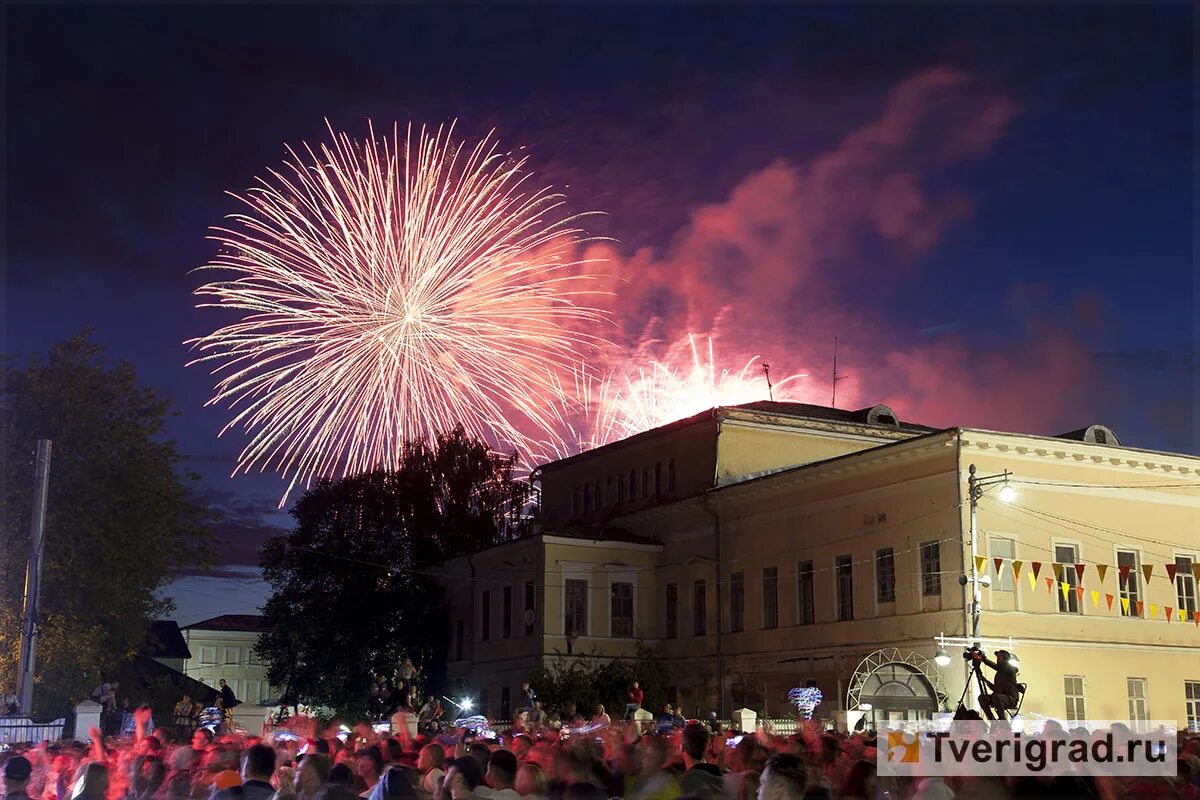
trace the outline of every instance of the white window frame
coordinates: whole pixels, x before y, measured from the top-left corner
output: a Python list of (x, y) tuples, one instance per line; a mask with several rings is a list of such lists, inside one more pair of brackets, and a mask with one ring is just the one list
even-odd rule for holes
[[(1135, 730), (1139, 732), (1144, 732), (1146, 723), (1149, 719), (1148, 680), (1144, 677), (1130, 676), (1126, 678), (1129, 721), (1134, 724)], [(1133, 692), (1135, 685), (1140, 691), (1140, 697)]]
[[(1070, 722), (1087, 719), (1086, 712), (1086, 680), (1084, 675), (1064, 674), (1064, 712), (1065, 721)], [(1078, 694), (1067, 694), (1066, 679), (1078, 679), (1080, 690)], [(1081, 707), (1082, 714), (1077, 713)], [(1069, 702), (1073, 700), (1077, 703)]]
[(1200, 680), (1184, 680), (1185, 717), (1189, 732), (1200, 732)]
[(263, 681), (256, 679), (246, 679), (244, 682), (244, 690), (247, 696), (239, 698), (246, 703), (260, 704), (263, 699), (262, 695)]
[(240, 701), (246, 699), (241, 696), (241, 681), (236, 678), (227, 678), (224, 679), (226, 683), (232, 690), (236, 698)]
[(199, 647), (199, 664), (202, 666), (217, 666), (217, 647), (214, 645), (205, 645)]
[[(1054, 563), (1064, 563), (1058, 561), (1057, 547), (1073, 547), (1076, 560), (1070, 564), (1070, 577), (1067, 576), (1067, 565), (1064, 564), (1063, 575), (1068, 579), (1064, 581), (1072, 586), (1072, 592), (1075, 586), (1080, 585), (1078, 576), (1075, 575), (1074, 563), (1082, 563), (1082, 543), (1076, 540), (1062, 539), (1052, 539), (1051, 546), (1052, 557), (1050, 566), (1052, 572)], [(1065, 611), (1058, 605), (1062, 601), (1061, 586), (1055, 585), (1053, 594), (1054, 600), (1055, 613), (1062, 614), (1076, 614), (1080, 616), (1086, 615), (1086, 603), (1075, 594), (1078, 611), (1074, 612), (1069, 610), (1070, 600), (1066, 601), (1069, 609)]]
[(1120, 619), (1138, 619), (1135, 602), (1131, 599), (1131, 607), (1128, 616), (1124, 613), (1121, 601), (1124, 591), (1121, 585), (1119, 552), (1133, 552), (1135, 562), (1130, 571), (1131, 578), (1136, 574), (1137, 598), (1145, 600), (1145, 586), (1141, 572), (1142, 565), (1144, 561), (1142, 548), (1129, 545), (1114, 545), (1113, 552), (1113, 562), (1116, 573), (1115, 579), (1117, 590), (1114, 594), (1114, 601), (1117, 606), (1116, 613)]
[(639, 636), (638, 623), (638, 597), (639, 593), (638, 574), (636, 570), (631, 570), (608, 572), (605, 592), (607, 613), (605, 614), (607, 626), (607, 635), (611, 638), (613, 637), (612, 600), (612, 586), (616, 583), (632, 584), (632, 637), (619, 637), (623, 639), (629, 638), (631, 641)]
[[(1198, 586), (1193, 573), (1189, 572), (1185, 577), (1181, 577), (1182, 573), (1177, 571), (1176, 579), (1174, 583), (1173, 590), (1176, 608), (1185, 608), (1189, 615), (1193, 610), (1200, 609), (1200, 586)], [(1192, 609), (1188, 609), (1179, 602), (1180, 597), (1179, 588), (1181, 580), (1191, 587)], [(1192, 564), (1200, 563), (1195, 552), (1187, 552), (1176, 550), (1173, 554), (1173, 561), (1180, 557), (1189, 558)]]
[[(1019, 596), (1020, 583), (1013, 574), (1011, 567), (1011, 561), (1019, 558), (1019, 539), (1014, 535), (1002, 532), (992, 532), (987, 535), (987, 554), (988, 562), (985, 566), (992, 570), (995, 575), (989, 592), (1002, 592)], [(998, 556), (993, 551), (992, 545), (994, 540), (1004, 540), (1012, 543), (1012, 554), (1008, 556)], [(1000, 557), (1009, 563), (1002, 566), (999, 572), (995, 574), (995, 565), (994, 558)], [(1012, 589), (1000, 588), (1006, 576), (1012, 583)]]
[[(222, 666), (241, 666), (241, 648), (232, 646), (224, 646), (222, 653)], [(230, 656), (231, 651), (233, 654), (232, 660)]]

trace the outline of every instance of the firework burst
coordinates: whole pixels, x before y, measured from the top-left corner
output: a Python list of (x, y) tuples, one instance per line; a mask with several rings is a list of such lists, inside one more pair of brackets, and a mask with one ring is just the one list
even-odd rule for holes
[(200, 269), (227, 272), (231, 277), (199, 287), (200, 305), (235, 311), (240, 318), (190, 343), (219, 378), (210, 404), (229, 405), (234, 416), (221, 432), (241, 426), (249, 438), (234, 472), (273, 469), (290, 477), (289, 490), (318, 476), (335, 476), (398, 463), (405, 444), (459, 424), (498, 447), (525, 449), (559, 443), (554, 408), (563, 374), (580, 364), (603, 315), (587, 299), (597, 291), (585, 282), (577, 217), (566, 215), (562, 195), (526, 189), (525, 161), (501, 152), (490, 134), (471, 149), (454, 142), (452, 126), (434, 132), (393, 129), (392, 135), (358, 141), (329, 127), (330, 143), (289, 151), (284, 167), (236, 198), (248, 208), (210, 236), (222, 247), (212, 262)]
[[(734, 405), (762, 400), (800, 401), (798, 381), (808, 373), (797, 373), (773, 379), (769, 387), (767, 370), (757, 355), (746, 359), (740, 369), (718, 368), (711, 335), (698, 342), (696, 336), (688, 334), (685, 340), (674, 347), (660, 359), (646, 357), (644, 352), (627, 359), (634, 367), (623, 366), (602, 374), (592, 369), (582, 368), (575, 371), (572, 385), (558, 391), (565, 401), (559, 424), (567, 430), (566, 440), (578, 451), (595, 448), (699, 413), (713, 407)], [(555, 454), (561, 458), (573, 453), (559, 450)], [(642, 345), (642, 352), (655, 342)]]

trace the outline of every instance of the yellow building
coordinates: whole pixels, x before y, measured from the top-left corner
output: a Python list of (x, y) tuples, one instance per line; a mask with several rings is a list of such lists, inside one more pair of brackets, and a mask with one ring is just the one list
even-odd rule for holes
[(258, 615), (226, 614), (189, 625), (181, 629), (190, 654), (182, 669), (185, 674), (216, 689), (222, 679), (233, 689), (235, 695), (242, 703), (250, 705), (271, 705), (278, 696), (266, 680), (266, 667), (254, 651), (260, 635), (266, 630), (263, 618)]
[[(1127, 448), (1103, 425), (1053, 437), (963, 429), (936, 430), (903, 422), (885, 405), (853, 412), (789, 403), (755, 403), (712, 411), (540, 468), (545, 534), (454, 561), (452, 673), (487, 695), (489, 713), (505, 716), (530, 668), (567, 652), (567, 641), (616, 657), (631, 656), (637, 637), (662, 647), (674, 677), (671, 697), (691, 715), (748, 706), (768, 715), (787, 714), (787, 689), (812, 682), (825, 693), (819, 716), (858, 711), (870, 718), (923, 716), (955, 707), (967, 678), (959, 647), (946, 646), (954, 661), (943, 669), (934, 663), (938, 636), (962, 637), (971, 632), (972, 576), (981, 584), (979, 631), (990, 650), (1012, 641), (1027, 688), (1023, 713), (1065, 719), (1175, 719), (1181, 724), (1200, 725), (1200, 638), (1196, 582), (1200, 540), (1200, 458)], [(981, 478), (1007, 473), (1015, 498), (1000, 500), (1003, 480), (990, 480), (978, 501), (973, 559), (967, 477), (972, 464)]]

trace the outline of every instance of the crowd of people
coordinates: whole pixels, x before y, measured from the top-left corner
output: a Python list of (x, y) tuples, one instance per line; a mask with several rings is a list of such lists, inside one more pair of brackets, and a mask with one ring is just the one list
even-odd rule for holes
[(1085, 778), (1066, 773), (1055, 777), (890, 779), (876, 774), (876, 738), (872, 731), (840, 734), (805, 725), (796, 735), (776, 736), (761, 730), (743, 734), (690, 720), (682, 725), (672, 709), (649, 726), (621, 722), (533, 728), (518, 726), (498, 736), (487, 728), (411, 736), (404, 724), (394, 734), (363, 723), (353, 730), (336, 724), (319, 729), (314, 721), (300, 716), (264, 737), (235, 734), (215, 735), (204, 727), (180, 741), (169, 728), (153, 728), (148, 708), (135, 711), (135, 730), (131, 737), (111, 737), (93, 728), (90, 742), (67, 741), (10, 749), (2, 753), (6, 800), (434, 800), (602, 800), (620, 797), (636, 800), (792, 800), (806, 797), (840, 800), (944, 800), (948, 798), (1059, 797), (1158, 797), (1200, 800), (1200, 735), (1179, 734), (1173, 778)]

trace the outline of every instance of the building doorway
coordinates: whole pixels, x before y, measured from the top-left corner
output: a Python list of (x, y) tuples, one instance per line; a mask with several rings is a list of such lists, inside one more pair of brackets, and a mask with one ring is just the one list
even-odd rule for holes
[(847, 696), (847, 709), (862, 710), (866, 727), (877, 728), (884, 722), (932, 720), (934, 714), (946, 708), (946, 697), (940, 674), (930, 660), (912, 651), (890, 648), (873, 652), (860, 662), (851, 681)]

